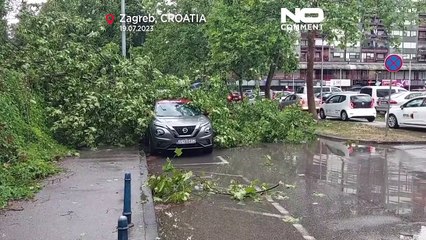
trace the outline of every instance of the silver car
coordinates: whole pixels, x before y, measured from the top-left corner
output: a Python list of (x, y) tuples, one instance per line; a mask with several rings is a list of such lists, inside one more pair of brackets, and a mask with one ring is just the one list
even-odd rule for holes
[(176, 148), (189, 149), (203, 149), (204, 152), (211, 153), (213, 149), (213, 132), (211, 123), (209, 119), (201, 113), (201, 111), (190, 105), (188, 100), (162, 100), (155, 103), (155, 118), (149, 127), (147, 137), (150, 153), (153, 154), (162, 150), (175, 150)]

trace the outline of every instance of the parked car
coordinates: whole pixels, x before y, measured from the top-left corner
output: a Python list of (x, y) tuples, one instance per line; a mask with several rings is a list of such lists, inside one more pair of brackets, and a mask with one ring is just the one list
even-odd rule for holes
[(295, 94), (293, 92), (287, 91), (273, 91), (273, 95), (272, 99), (277, 99), (281, 101), (283, 99), (287, 96), (291, 94)]
[(239, 92), (231, 92), (233, 91), (229, 92), (229, 93), (227, 97), (227, 101), (230, 102), (237, 102), (242, 101), (243, 97), (241, 96)]
[(335, 93), (332, 92), (323, 92), (322, 95), (322, 100), (321, 97), (321, 93), (316, 94), (315, 97), (320, 99), (322, 104), (323, 103), (324, 103), (329, 97)]
[(426, 127), (426, 95), (421, 95), (423, 96), (413, 98), (400, 106), (400, 107), (391, 108), (389, 111), (389, 115), (387, 124), (391, 128), (397, 128), (401, 126), (418, 127)]
[(211, 153), (213, 149), (213, 132), (211, 123), (208, 117), (202, 114), (200, 110), (192, 106), (188, 100), (182, 99), (184, 100), (163, 100), (155, 102), (155, 117), (149, 126), (146, 136), (150, 153), (153, 154), (159, 151), (175, 150), (176, 148), (189, 149), (201, 149), (208, 153)]
[[(360, 93), (370, 95), (372, 98), (374, 103), (374, 107), (376, 107), (378, 104), (378, 99), (389, 95), (389, 86), (366, 86), (361, 88)], [(407, 90), (403, 88), (399, 87), (396, 87), (392, 86), (391, 94), (396, 93), (402, 92), (406, 92)]]
[(329, 117), (340, 118), (345, 121), (346, 121), (352, 118), (366, 118), (369, 122), (373, 122), (376, 117), (376, 111), (373, 105), (373, 101), (370, 95), (351, 92), (341, 92), (343, 93), (336, 94), (327, 99), (327, 100), (321, 107), (320, 112), (319, 110), (321, 120)]
[[(322, 92), (342, 92), (341, 88), (336, 87), (324, 86), (322, 88)], [(303, 94), (307, 94), (307, 90), (306, 86), (304, 86), (297, 89), (296, 93)], [(314, 94), (320, 93), (321, 91), (321, 86), (314, 86)]]
[(354, 86), (353, 85), (351, 89), (350, 87), (350, 91), (358, 92), (358, 94), (363, 86), (357, 85)]
[[(391, 107), (398, 107), (409, 100), (420, 96), (425, 95), (425, 93), (421, 92), (410, 92), (406, 91), (408, 92), (402, 92), (391, 94), (391, 98), (390, 103)], [(382, 112), (386, 113), (388, 109), (389, 96), (384, 96), (386, 97), (379, 98), (378, 105), (377, 104), (376, 109), (378, 112)]]
[[(298, 104), (301, 106), (302, 110), (308, 110), (308, 104), (307, 95), (305, 94), (292, 94), (290, 95), (289, 95), (282, 100), (279, 105), (280, 110), (284, 109), (286, 107), (291, 105)], [(316, 109), (319, 110), (320, 104), (320, 99), (316, 98), (315, 98)]]

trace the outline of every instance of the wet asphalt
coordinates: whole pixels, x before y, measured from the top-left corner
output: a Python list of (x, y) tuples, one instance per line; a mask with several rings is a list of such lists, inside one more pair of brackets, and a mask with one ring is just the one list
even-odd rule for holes
[[(224, 195), (199, 196), (195, 193), (192, 200), (182, 205), (155, 205), (159, 223), (161, 239), (323, 239), (359, 240), (370, 239), (374, 240), (411, 239), (426, 239), (426, 181), (426, 146), (401, 145), (397, 146), (355, 145), (349, 146), (345, 143), (319, 139), (316, 143), (295, 146), (283, 144), (261, 145), (255, 147), (224, 150), (216, 150), (210, 155), (205, 155), (195, 152), (185, 152), (184, 156), (172, 160), (176, 167), (192, 171), (198, 175), (218, 181), (219, 185), (226, 188), (232, 179), (245, 183), (256, 179), (270, 185), (283, 182), (279, 187), (270, 192), (269, 197), (263, 196), (259, 202), (248, 200), (241, 202), (235, 201)], [(151, 173), (159, 172), (167, 156), (149, 156), (147, 160)]]

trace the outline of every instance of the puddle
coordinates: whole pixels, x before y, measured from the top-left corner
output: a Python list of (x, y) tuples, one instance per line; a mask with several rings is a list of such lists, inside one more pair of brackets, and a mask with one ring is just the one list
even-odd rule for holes
[[(221, 170), (229, 173), (242, 175), (251, 180), (258, 179), (262, 182), (266, 182), (272, 185), (281, 181), (288, 185), (295, 185), (294, 189), (280, 189), (287, 197), (283, 200), (275, 199), (296, 217), (301, 218), (302, 222), (317, 239), (405, 239), (409, 236), (413, 239), (426, 239), (425, 230), (422, 226), (426, 221), (426, 146), (390, 146), (350, 144), (321, 139), (312, 144), (295, 146), (279, 144), (265, 145), (253, 148), (230, 150), (226, 152), (230, 166)], [(364, 231), (364, 235), (355, 235), (356, 231)], [(343, 236), (335, 238), (335, 234)]]
[[(276, 144), (265, 144), (253, 147), (222, 150), (216, 150), (212, 155), (206, 156), (184, 157), (177, 159), (175, 163), (209, 162), (219, 156), (230, 164), (219, 165), (181, 166), (197, 173), (205, 173), (206, 177), (214, 178), (224, 186), (228, 185), (231, 179), (241, 181), (243, 177), (249, 181), (258, 180), (271, 186), (281, 182), (280, 188), (275, 189), (279, 193), (270, 196), (302, 224), (315, 239), (379, 239), (426, 239), (426, 199), (426, 146), (416, 146), (404, 145), (394, 146), (350, 144), (321, 139), (313, 143), (302, 145)], [(258, 212), (276, 213), (275, 209), (263, 209), (255, 204), (246, 208)], [(235, 208), (236, 203), (227, 199), (229, 206)], [(166, 161), (162, 159), (158, 164)], [(221, 202), (218, 206), (226, 204)]]

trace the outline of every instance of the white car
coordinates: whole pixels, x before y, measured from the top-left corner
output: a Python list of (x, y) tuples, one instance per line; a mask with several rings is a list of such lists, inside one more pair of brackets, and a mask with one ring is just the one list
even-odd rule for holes
[[(425, 93), (421, 92), (412, 92), (406, 91), (408, 92), (403, 92), (395, 93), (390, 96), (391, 98), (390, 103), (391, 107), (398, 107), (400, 106), (409, 100), (420, 96), (425, 95)], [(380, 98), (378, 101), (378, 105), (376, 106), (376, 110), (379, 112), (387, 112), (388, 106), (389, 96), (385, 96), (387, 97)]]
[(373, 105), (373, 99), (367, 94), (362, 94), (354, 92), (343, 92), (341, 93), (336, 93), (332, 96), (321, 106), (320, 111), (320, 118), (324, 119), (328, 117), (339, 118), (346, 121), (352, 118), (364, 118), (371, 122), (375, 121), (376, 115), (376, 110)]
[(426, 127), (426, 96), (422, 96), (414, 98), (403, 104), (399, 107), (391, 108), (389, 112), (388, 123), (389, 128), (398, 128), (399, 126), (420, 127)]
[[(334, 92), (338, 93), (342, 92), (341, 88), (336, 87), (324, 86), (322, 88), (322, 92)], [(301, 94), (307, 94), (307, 88), (308, 87), (304, 86), (297, 89), (296, 93)], [(314, 94), (317, 94), (321, 92), (321, 86), (313, 86), (314, 92)]]

